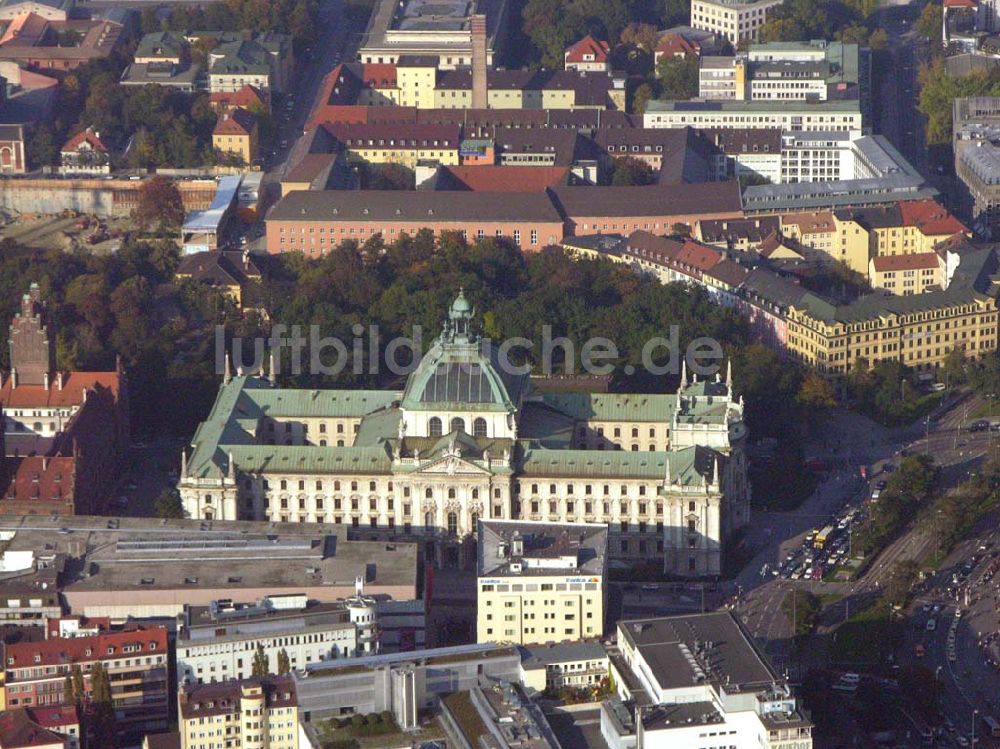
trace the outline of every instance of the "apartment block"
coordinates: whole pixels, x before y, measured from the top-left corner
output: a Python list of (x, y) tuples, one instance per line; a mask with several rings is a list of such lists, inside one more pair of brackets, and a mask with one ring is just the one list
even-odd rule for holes
[(874, 257), (870, 261), (868, 278), (872, 287), (889, 291), (894, 294), (908, 295), (925, 293), (934, 289), (940, 289), (946, 287), (946, 261), (937, 251), (904, 255)]
[(604, 587), (607, 562), (607, 529), (605, 525), (577, 523), (568, 524), (481, 520), (479, 526), (480, 548), (477, 575), (477, 636), (479, 642), (499, 641), (526, 644), (593, 638), (602, 636), (606, 593)]
[(108, 672), (118, 732), (125, 737), (137, 738), (144, 733), (166, 729), (168, 716), (168, 659), (167, 629), (163, 627), (140, 627), (81, 637), (52, 638), (39, 642), (19, 642), (3, 646), (5, 670), (4, 698), (7, 707), (44, 707), (64, 705), (70, 700), (64, 693), (65, 678), (78, 666), (81, 670), (87, 692), (91, 690), (91, 676), (96, 665), (101, 664)]
[(185, 686), (178, 692), (178, 717), (181, 749), (217, 749), (224, 746), (230, 749), (256, 749), (260, 747), (271, 749), (299, 749), (298, 706), (294, 682), (290, 676), (265, 676), (267, 677)]

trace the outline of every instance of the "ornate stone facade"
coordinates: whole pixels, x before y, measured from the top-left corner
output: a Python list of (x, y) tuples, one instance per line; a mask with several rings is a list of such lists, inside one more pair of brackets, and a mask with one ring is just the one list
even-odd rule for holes
[(537, 393), (527, 375), (507, 373), (470, 330), (474, 311), (460, 293), (443, 332), (408, 380), (404, 392), (276, 390), (264, 377), (226, 377), (212, 411), (192, 440), (193, 453), (184, 453), (179, 488), (187, 514), (204, 519), (267, 519), (279, 522), (330, 522), (344, 524), (356, 538), (395, 537), (427, 541), (427, 555), (459, 563), (469, 562), (479, 518), (608, 523), (612, 558), (661, 563), (667, 574), (717, 576), (721, 567), (721, 548), (726, 535), (749, 521), (749, 490), (743, 446), (746, 439), (742, 403), (733, 399), (731, 378), (689, 382), (685, 375), (676, 394)]

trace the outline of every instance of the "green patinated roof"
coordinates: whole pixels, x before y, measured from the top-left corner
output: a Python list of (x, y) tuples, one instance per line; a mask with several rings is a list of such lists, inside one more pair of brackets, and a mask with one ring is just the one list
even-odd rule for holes
[(565, 449), (570, 447), (572, 441), (575, 421), (573, 417), (543, 402), (530, 401), (523, 404), (518, 421), (518, 435), (526, 440), (536, 442), (542, 447), (549, 449)]
[[(188, 475), (198, 477), (216, 476), (228, 468), (227, 452), (234, 446), (254, 446), (257, 425), (261, 417), (286, 418), (358, 418), (391, 405), (400, 395), (393, 391), (361, 390), (318, 390), (274, 389), (265, 381), (255, 377), (237, 376), (221, 386), (208, 418), (199, 425), (191, 442), (194, 449), (188, 461)], [(276, 446), (260, 446), (274, 451)], [(243, 463), (237, 459), (237, 464), (244, 468)]]
[(329, 390), (275, 389), (265, 388), (246, 390), (247, 396), (260, 411), (260, 415), (273, 417), (360, 418), (375, 411), (386, 408), (399, 398), (399, 393), (395, 391), (379, 390)]
[(681, 450), (662, 452), (527, 449), (520, 463), (520, 473), (523, 478), (540, 477), (572, 477), (602, 479), (664, 479), (667, 472), (666, 466), (669, 460), (671, 486), (696, 486), (702, 484), (704, 479), (714, 476), (714, 464), (718, 453), (710, 448), (693, 446)]
[(376, 445), (385, 440), (396, 438), (398, 434), (398, 429), (403, 413), (397, 408), (387, 408), (365, 416), (360, 423), (358, 431), (354, 438), (354, 446), (371, 446)]
[(670, 420), (676, 404), (676, 396), (664, 394), (566, 393), (546, 393), (541, 396), (544, 403), (580, 421), (653, 421), (666, 422)]
[(392, 459), (386, 446), (353, 447), (281, 446), (261, 445), (257, 446), (241, 446), (232, 449), (234, 460), (241, 471), (250, 472), (325, 474), (352, 474), (391, 473)]

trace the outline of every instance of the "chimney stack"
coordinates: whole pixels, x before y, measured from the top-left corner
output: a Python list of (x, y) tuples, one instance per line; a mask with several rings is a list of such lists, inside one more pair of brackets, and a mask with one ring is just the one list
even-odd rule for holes
[(487, 42), (486, 15), (478, 14), (470, 17), (470, 29), (472, 53), (472, 109), (486, 109), (488, 105), (487, 58)]
[(56, 380), (57, 388), (60, 392), (63, 388), (63, 372), (61, 370), (57, 373)]

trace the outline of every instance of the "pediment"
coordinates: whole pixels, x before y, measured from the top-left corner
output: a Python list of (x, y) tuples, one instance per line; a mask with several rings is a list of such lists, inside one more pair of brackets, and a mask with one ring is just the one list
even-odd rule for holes
[(492, 475), (490, 471), (463, 458), (454, 456), (445, 456), (420, 467), (416, 472), (422, 475), (468, 475), (485, 476)]

